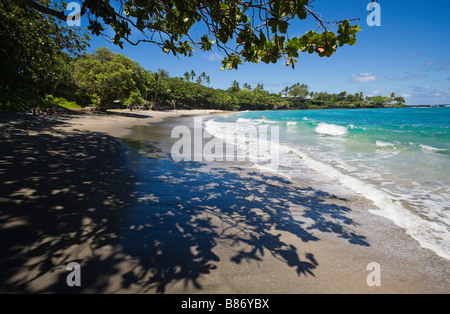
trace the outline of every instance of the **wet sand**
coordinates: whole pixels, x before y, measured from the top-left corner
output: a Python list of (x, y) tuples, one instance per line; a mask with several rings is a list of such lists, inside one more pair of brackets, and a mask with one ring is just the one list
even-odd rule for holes
[[(3, 118), (0, 122), (0, 173), (2, 177), (0, 201), (0, 293), (266, 293), (273, 294), (296, 293), (450, 293), (450, 262), (423, 248), (402, 230), (386, 219), (369, 213), (374, 206), (362, 196), (335, 195), (311, 187), (308, 182), (294, 184), (272, 174), (259, 172), (245, 164), (234, 163), (174, 162), (169, 155), (171, 145), (170, 132), (174, 125), (191, 125), (193, 120), (185, 115), (210, 114), (202, 110), (191, 112), (116, 112), (112, 115), (75, 115), (56, 117), (25, 117)], [(68, 287), (66, 264), (75, 261), (81, 265), (81, 287)], [(367, 279), (373, 270), (366, 267), (375, 261), (380, 267), (380, 286), (368, 286)]]

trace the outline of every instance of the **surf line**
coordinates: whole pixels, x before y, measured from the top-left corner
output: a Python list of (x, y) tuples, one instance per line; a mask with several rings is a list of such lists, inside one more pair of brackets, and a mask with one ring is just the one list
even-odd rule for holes
[[(201, 117), (195, 117), (193, 131), (187, 126), (180, 125), (173, 128), (171, 134), (171, 139), (179, 139), (172, 145), (171, 152), (172, 159), (177, 162), (182, 161), (249, 161), (257, 163), (259, 159), (263, 159), (270, 160), (270, 164), (277, 169), (279, 162), (279, 126), (258, 126), (246, 125), (243, 127), (231, 126), (227, 126), (225, 130), (221, 130), (219, 137), (213, 135), (203, 130), (203, 121)], [(205, 144), (204, 139), (209, 139)]]

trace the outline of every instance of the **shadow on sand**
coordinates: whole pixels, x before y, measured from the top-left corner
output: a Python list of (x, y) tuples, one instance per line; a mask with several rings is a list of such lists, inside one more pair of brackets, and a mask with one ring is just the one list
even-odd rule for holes
[[(314, 276), (314, 270), (319, 264), (312, 253), (299, 254), (297, 247), (285, 239), (286, 234), (300, 242), (319, 241), (316, 231), (333, 233), (353, 244), (368, 246), (363, 236), (349, 231), (355, 224), (347, 215), (351, 208), (330, 203), (335, 197), (319, 190), (301, 189), (278, 177), (255, 173), (240, 174), (238, 169), (211, 168), (199, 163), (176, 163), (167, 157), (147, 157), (155, 149), (147, 143), (137, 141), (125, 143), (105, 134), (88, 132), (64, 133), (53, 128), (64, 124), (63, 119), (41, 121), (33, 118), (23, 118), (0, 128), (0, 173), (2, 177), (0, 201), (0, 291), (30, 293), (42, 292), (73, 293), (115, 292), (133, 288), (139, 292), (166, 292), (169, 284), (180, 282), (188, 288), (202, 289), (201, 279), (216, 269), (221, 257), (214, 250), (220, 243), (228, 245), (230, 254), (229, 263), (240, 264), (244, 261), (261, 261), (265, 254), (270, 254), (291, 268), (299, 276)], [(82, 287), (68, 287), (66, 265), (71, 261), (79, 262), (82, 272)], [(302, 211), (291, 212), (293, 205), (302, 206)]]

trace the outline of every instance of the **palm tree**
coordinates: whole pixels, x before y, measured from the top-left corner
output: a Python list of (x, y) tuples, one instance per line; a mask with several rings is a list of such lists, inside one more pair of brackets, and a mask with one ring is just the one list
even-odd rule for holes
[(228, 89), (233, 93), (237, 93), (240, 89), (239, 83), (238, 83), (235, 79), (232, 83), (231, 87)]
[(185, 72), (184, 75), (184, 80), (186, 81), (190, 81), (190, 73), (189, 72)]
[(169, 76), (169, 72), (164, 69), (160, 68), (159, 70), (158, 68), (158, 74), (163, 78), (168, 78)]
[(363, 93), (361, 92), (357, 92), (359, 93), (355, 93), (355, 95), (358, 99), (359, 101), (363, 101), (364, 99)]
[(264, 90), (264, 84), (259, 84), (259, 82), (254, 90), (254, 91), (258, 91), (256, 92)]
[(394, 100), (395, 101), (399, 104), (404, 104), (405, 102), (405, 98), (403, 97), (395, 97)]
[(342, 101), (343, 100), (347, 97), (347, 92), (344, 91), (338, 94), (338, 100)]
[(197, 80), (197, 84), (202, 84), (203, 81), (205, 81), (205, 82), (210, 79), (209, 78), (206, 74), (207, 73), (203, 72), (198, 76)]
[(196, 76), (196, 74), (194, 70), (191, 70), (190, 77), (191, 77), (191, 81), (193, 82)]
[(204, 81), (205, 83), (210, 84), (210, 77), (208, 75), (207, 76), (205, 72), (202, 72), (200, 76), (202, 82)]

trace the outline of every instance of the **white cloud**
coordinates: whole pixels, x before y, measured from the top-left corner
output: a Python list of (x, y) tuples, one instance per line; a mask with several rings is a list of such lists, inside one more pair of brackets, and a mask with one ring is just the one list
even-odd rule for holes
[(218, 61), (223, 59), (224, 57), (219, 54), (220, 53), (214, 52), (210, 52), (212, 53), (205, 54), (205, 58), (209, 60), (210, 61)]
[(413, 93), (412, 97), (417, 98), (428, 98), (435, 101), (444, 99), (448, 102), (449, 101), (450, 93), (450, 87), (445, 90), (441, 90), (433, 89), (428, 85), (424, 87), (420, 86), (411, 86), (413, 91)]
[(426, 63), (425, 66), (432, 69), (440, 71), (441, 70), (446, 70), (450, 69), (450, 60), (439, 60), (433, 59), (435, 60), (431, 60)]
[[(426, 86), (410, 85), (408, 93), (406, 94), (402, 94), (401, 96), (408, 99), (408, 104), (419, 104), (417, 105), (424, 104), (450, 104), (450, 88), (440, 89), (436, 89), (432, 86), (428, 85)], [(407, 98), (406, 95), (410, 95)]]
[(402, 94), (401, 93), (401, 97), (407, 98), (411, 97), (411, 95), (406, 93)]
[(376, 81), (377, 79), (377, 78), (374, 74), (370, 73), (362, 73), (358, 74), (352, 74), (352, 80), (356, 82), (369, 82)]
[(390, 75), (386, 76), (386, 79), (394, 81), (402, 81), (414, 79), (421, 79), (426, 77), (426, 76), (418, 74), (416, 74), (409, 72), (407, 72), (402, 75)]
[(377, 95), (381, 93), (377, 90), (376, 90), (374, 91), (368, 95), (366, 96), (372, 97)]

